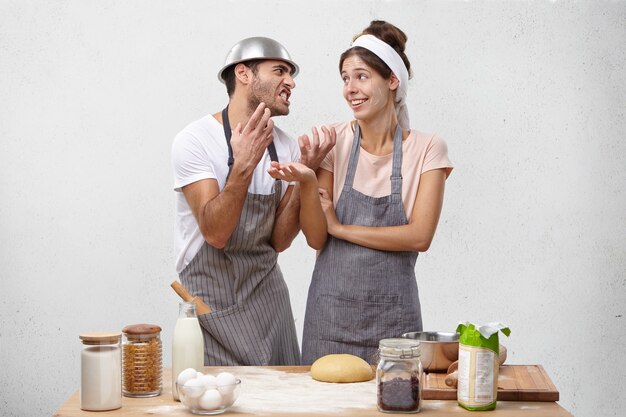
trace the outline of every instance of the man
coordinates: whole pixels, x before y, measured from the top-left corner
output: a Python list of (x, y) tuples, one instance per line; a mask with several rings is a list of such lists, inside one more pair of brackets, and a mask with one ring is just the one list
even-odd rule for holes
[[(326, 240), (326, 223), (321, 208), (314, 171), (334, 142), (334, 134), (321, 146), (318, 139), (311, 143), (301, 140), (302, 156), (297, 143), (275, 126), (271, 117), (289, 114), (290, 98), (298, 68), (284, 47), (273, 39), (257, 37), (242, 40), (232, 48), (217, 76), (226, 86), (230, 101), (224, 110), (191, 123), (176, 136), (172, 149), (176, 196), (176, 220), (175, 241), (177, 253), (176, 267), (183, 285), (194, 295), (201, 297), (215, 311), (199, 317), (205, 340), (205, 365), (292, 365), (301, 363), (288, 290), (277, 263), (277, 254), (289, 246), (301, 227), (312, 247), (320, 249)], [(299, 216), (302, 212), (313, 213), (309, 216)]]

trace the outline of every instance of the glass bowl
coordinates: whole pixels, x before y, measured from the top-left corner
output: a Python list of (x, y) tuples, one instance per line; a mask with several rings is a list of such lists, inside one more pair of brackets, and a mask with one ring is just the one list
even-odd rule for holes
[(180, 400), (182, 404), (194, 414), (207, 415), (221, 414), (231, 407), (238, 397), (241, 384), (241, 380), (237, 378), (234, 384), (219, 386), (215, 388), (208, 388), (204, 386), (195, 386), (183, 385), (176, 383)]

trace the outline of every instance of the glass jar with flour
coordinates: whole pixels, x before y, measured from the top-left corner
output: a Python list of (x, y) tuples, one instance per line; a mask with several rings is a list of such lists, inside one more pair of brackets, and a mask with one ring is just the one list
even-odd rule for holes
[(83, 333), (78, 336), (82, 342), (81, 365), (80, 407), (84, 410), (93, 411), (101, 411), (117, 409), (121, 407), (122, 401), (121, 349), (120, 345), (121, 333)]

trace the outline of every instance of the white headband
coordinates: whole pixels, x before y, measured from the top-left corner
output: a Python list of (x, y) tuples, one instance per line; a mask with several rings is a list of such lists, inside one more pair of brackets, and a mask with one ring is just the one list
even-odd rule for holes
[(352, 47), (358, 46), (366, 49), (370, 51), (380, 58), (391, 70), (399, 80), (399, 86), (396, 93), (396, 110), (398, 122), (403, 129), (409, 129), (410, 127), (408, 112), (406, 101), (408, 85), (408, 80), (409, 76), (408, 71), (400, 55), (389, 45), (375, 36), (367, 34), (359, 37), (352, 43)]

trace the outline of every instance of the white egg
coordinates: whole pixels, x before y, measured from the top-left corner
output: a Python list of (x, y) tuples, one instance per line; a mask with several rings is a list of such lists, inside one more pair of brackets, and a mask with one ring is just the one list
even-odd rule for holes
[(236, 381), (236, 379), (234, 375), (228, 372), (221, 372), (216, 376), (218, 386), (229, 385), (233, 385)]
[(194, 409), (194, 410), (199, 408), (199, 397), (197, 398), (193, 398), (185, 395), (181, 395), (180, 398), (182, 403), (190, 409)]
[(196, 378), (197, 374), (196, 370), (192, 368), (188, 368), (180, 372), (177, 378), (177, 383), (181, 385), (183, 385), (189, 380), (193, 378)]
[(184, 384), (183, 388), (184, 392), (188, 397), (193, 398), (197, 398), (204, 394), (205, 387), (201, 380), (196, 378), (194, 378), (189, 380)]
[(199, 401), (199, 405), (201, 409), (208, 410), (212, 410), (216, 409), (220, 407), (222, 403), (222, 397), (220, 393), (215, 389), (209, 389), (200, 397)]
[(216, 377), (212, 375), (208, 374), (206, 374), (199, 378), (203, 383), (207, 389), (216, 389), (218, 385)]
[(227, 372), (223, 372), (218, 374), (216, 378), (218, 387), (218, 389), (222, 395), (229, 394), (234, 390), (235, 386), (236, 379), (233, 374)]

